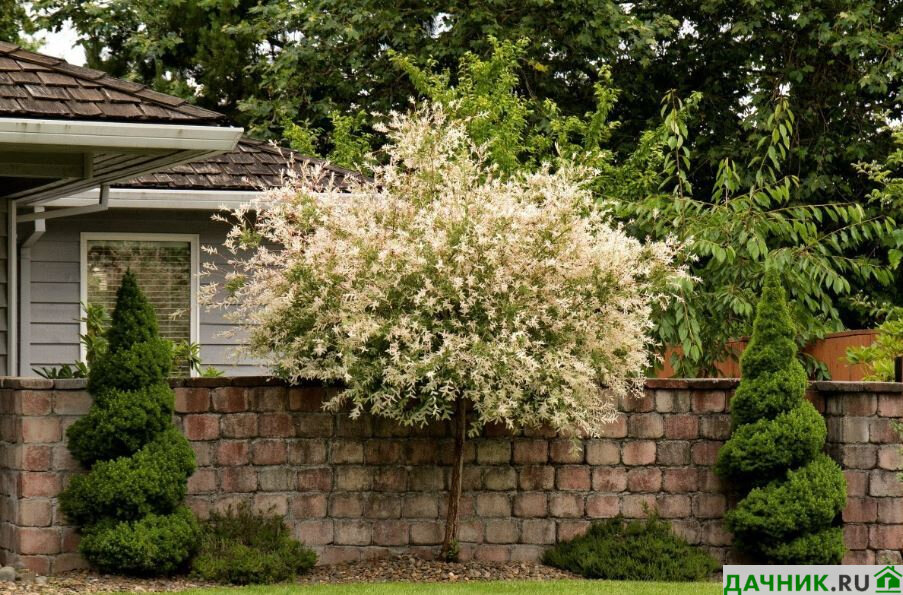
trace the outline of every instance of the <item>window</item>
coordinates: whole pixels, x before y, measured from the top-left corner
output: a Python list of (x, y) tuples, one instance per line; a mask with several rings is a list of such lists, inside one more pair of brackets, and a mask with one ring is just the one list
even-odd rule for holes
[[(102, 305), (111, 313), (115, 305), (117, 291), (125, 272), (130, 269), (136, 276), (140, 287), (155, 310), (161, 336), (172, 341), (197, 342), (197, 297), (198, 245), (197, 236), (160, 234), (120, 234), (84, 233), (81, 238), (82, 260), (82, 302)], [(176, 373), (188, 375), (187, 368)]]

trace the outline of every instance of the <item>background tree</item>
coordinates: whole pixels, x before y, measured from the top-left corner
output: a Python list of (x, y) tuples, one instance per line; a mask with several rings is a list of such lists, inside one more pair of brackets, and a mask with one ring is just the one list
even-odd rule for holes
[(765, 562), (780, 564), (839, 564), (845, 551), (840, 516), (846, 502), (846, 483), (841, 468), (823, 452), (827, 431), (824, 419), (805, 397), (807, 382), (805, 371), (797, 359), (792, 324), (779, 275), (772, 268), (767, 274), (750, 342), (741, 359), (742, 380), (731, 402), (732, 435), (717, 454), (716, 473), (746, 495), (724, 518), (739, 547)]
[(187, 488), (187, 479), (195, 469), (194, 453), (184, 436), (173, 424), (174, 394), (167, 381), (172, 363), (171, 344), (159, 337), (155, 313), (138, 287), (135, 276), (127, 271), (117, 294), (116, 305), (107, 337), (108, 347), (92, 364), (88, 378), (88, 388), (94, 400), (90, 412), (67, 429), (68, 446), (74, 457), (90, 470), (87, 474), (74, 476), (60, 497), (61, 508), (69, 521), (79, 526), (82, 538), (78, 547), (87, 560), (104, 571), (131, 574), (170, 574), (183, 568), (196, 546), (199, 534), (195, 516), (182, 504)]
[[(615, 399), (639, 394), (650, 358), (649, 315), (683, 271), (671, 264), (677, 248), (673, 243), (639, 242), (612, 225), (586, 189), (586, 171), (575, 164), (502, 178), (462, 124), (437, 107), (394, 118), (387, 126), (387, 160), (348, 194), (316, 192), (317, 170), (294, 186), (274, 191), (256, 205), (256, 217), (248, 218), (246, 209), (236, 211), (229, 241), (228, 297), (212, 305), (232, 306), (229, 316), (247, 327), (250, 352), (269, 361), (277, 375), (293, 382), (308, 377), (347, 385), (327, 406), (334, 409), (348, 403), (352, 417), (370, 412), (407, 425), (423, 425), (438, 420), (454, 420), (455, 450), (443, 554), (453, 553), (463, 469), (465, 433), (478, 434), (487, 422), (515, 428), (547, 425), (561, 432), (595, 435), (615, 416)], [(212, 301), (221, 288), (209, 284), (204, 293)]]

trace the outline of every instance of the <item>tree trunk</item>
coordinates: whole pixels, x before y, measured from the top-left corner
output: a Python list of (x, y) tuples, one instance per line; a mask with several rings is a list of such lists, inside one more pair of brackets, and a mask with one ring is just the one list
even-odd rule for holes
[(467, 408), (465, 399), (459, 398), (456, 403), (455, 424), (455, 446), (451, 482), (448, 493), (448, 501), (445, 534), (440, 554), (443, 559), (455, 558), (457, 554), (456, 541), (459, 505), (462, 491), (463, 466), (464, 462), (464, 448), (467, 425)]

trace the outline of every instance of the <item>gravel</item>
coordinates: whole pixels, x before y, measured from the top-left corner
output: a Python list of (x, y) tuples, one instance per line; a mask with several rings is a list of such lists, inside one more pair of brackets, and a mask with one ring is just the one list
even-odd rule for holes
[[(398, 557), (315, 567), (311, 572), (299, 578), (297, 583), (312, 584), (403, 581), (408, 582), (463, 582), (487, 580), (548, 580), (580, 578), (570, 573), (536, 563), (526, 562), (504, 563), (476, 562), (450, 563), (424, 560), (416, 557), (402, 556)], [(164, 579), (135, 579), (83, 571), (78, 571), (51, 577), (38, 577), (31, 581), (0, 582), (0, 595), (26, 593), (55, 594), (109, 592), (171, 592), (189, 589), (217, 586), (211, 583), (180, 577)]]

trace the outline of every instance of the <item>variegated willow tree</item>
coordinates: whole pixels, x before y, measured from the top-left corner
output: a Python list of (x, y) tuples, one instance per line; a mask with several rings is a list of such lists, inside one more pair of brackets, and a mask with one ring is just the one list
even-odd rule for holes
[(611, 223), (586, 186), (591, 172), (565, 161), (525, 175), (501, 175), (483, 147), (475, 143), (464, 124), (436, 105), (393, 117), (384, 131), (390, 139), (384, 163), (375, 167), (372, 177), (354, 182), (350, 192), (314, 192), (320, 170), (295, 177), (254, 204), (231, 213), (225, 293), (215, 284), (206, 286), (207, 303), (224, 307), (247, 328), (250, 352), (269, 361), (274, 373), (287, 380), (317, 379), (346, 386), (325, 406), (333, 410), (348, 405), (352, 416), (379, 414), (407, 426), (421, 426), (437, 420), (453, 420), (455, 439), (443, 555), (454, 556), (466, 435), (476, 436), (487, 423), (499, 423), (513, 429), (540, 425), (579, 435), (595, 435), (615, 417), (617, 399), (638, 394), (651, 359), (650, 314), (686, 273), (672, 262), (679, 247), (675, 242), (639, 242)]

